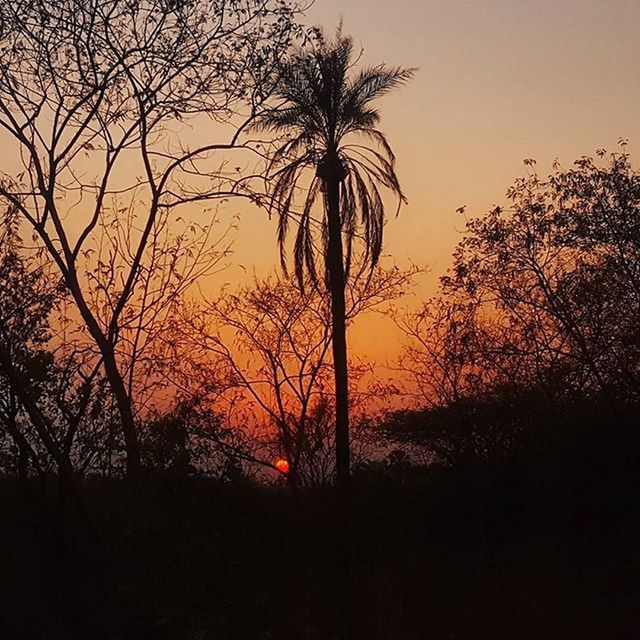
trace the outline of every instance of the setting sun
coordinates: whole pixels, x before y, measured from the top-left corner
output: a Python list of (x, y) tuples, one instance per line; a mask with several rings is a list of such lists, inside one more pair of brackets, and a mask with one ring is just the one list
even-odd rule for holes
[(640, 553), (640, 162), (640, 0), (0, 0), (0, 520), (2, 527), (0, 638), (50, 640), (326, 638), (341, 640), (404, 638), (629, 638), (640, 621)]
[(280, 458), (275, 463), (275, 468), (283, 474), (288, 474), (290, 469), (290, 465), (288, 461), (286, 459)]

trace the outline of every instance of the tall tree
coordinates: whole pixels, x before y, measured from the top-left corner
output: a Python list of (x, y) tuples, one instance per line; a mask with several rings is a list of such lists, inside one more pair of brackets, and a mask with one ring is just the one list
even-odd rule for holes
[[(8, 164), (0, 174), (0, 200), (17, 211), (57, 268), (79, 318), (98, 353), (118, 409), (129, 473), (136, 476), (140, 463), (134, 406), (118, 350), (122, 322), (129, 312), (131, 299), (144, 284), (145, 260), (158, 220), (163, 214), (238, 193), (238, 176), (230, 179), (218, 154), (242, 147), (249, 154), (250, 146), (237, 144), (240, 135), (270, 93), (274, 68), (298, 32), (294, 18), (298, 8), (287, 0), (240, 0), (229, 3), (206, 0), (0, 0), (0, 124)], [(92, 246), (115, 199), (125, 208), (127, 198), (136, 212), (136, 224), (124, 238), (112, 238), (106, 253), (129, 256), (119, 273), (105, 273), (107, 304), (98, 309), (91, 302), (97, 286), (93, 279)], [(206, 125), (197, 140), (190, 143), (190, 132), (199, 117)]]
[[(304, 51), (286, 64), (275, 92), (281, 103), (258, 119), (259, 127), (287, 137), (272, 155), (270, 171), (272, 181), (271, 208), (279, 215), (278, 236), (283, 267), (286, 271), (286, 244), (294, 207), (299, 193), (303, 193), (293, 253), (296, 275), (301, 286), (306, 272), (316, 287), (319, 281), (316, 266), (319, 253), (324, 260), (326, 285), (331, 295), (332, 344), (336, 402), (336, 463), (338, 484), (343, 486), (348, 482), (350, 462), (345, 287), (351, 265), (354, 242), (361, 239), (363, 269), (375, 267), (381, 254), (385, 211), (380, 188), (387, 189), (398, 199), (398, 208), (405, 200), (395, 170), (395, 157), (385, 136), (376, 128), (381, 118), (373, 101), (412, 78), (413, 70), (379, 65), (351, 74), (356, 61), (352, 39), (339, 30), (334, 41), (327, 41), (320, 32), (312, 51)], [(317, 201), (322, 201), (322, 213), (318, 220), (312, 215)]]

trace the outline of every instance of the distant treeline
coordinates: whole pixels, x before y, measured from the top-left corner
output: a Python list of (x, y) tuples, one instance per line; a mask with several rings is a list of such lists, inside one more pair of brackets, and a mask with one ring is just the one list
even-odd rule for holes
[[(402, 310), (402, 297), (410, 288), (419, 269), (378, 268), (372, 275), (351, 280), (347, 292), (347, 321), (371, 310), (391, 315), (406, 337), (391, 377), (378, 378), (369, 361), (351, 362), (352, 440), (355, 467), (381, 461), (385, 456), (425, 464), (458, 465), (465, 461), (503, 459), (533, 441), (562, 438), (565, 430), (575, 435), (591, 413), (607, 420), (614, 439), (616, 411), (635, 411), (638, 406), (640, 363), (640, 181), (623, 144), (620, 152), (579, 159), (569, 170), (556, 166), (551, 175), (542, 179), (528, 160), (528, 173), (508, 191), (508, 206), (498, 207), (483, 216), (469, 220), (439, 294), (416, 311)], [(143, 465), (149, 469), (236, 479), (247, 477), (286, 481), (294, 486), (318, 486), (333, 481), (334, 418), (330, 350), (330, 313), (328, 297), (309, 283), (304, 289), (285, 277), (270, 277), (203, 304), (177, 294), (159, 311), (161, 322), (141, 339), (145, 302), (132, 325), (123, 327), (118, 356), (129, 372), (129, 388), (136, 407)], [(0, 281), (2, 305), (2, 354), (13, 366), (1, 369), (2, 473), (31, 482), (66, 467), (70, 474), (119, 476), (124, 470), (125, 448), (115, 400), (101, 368), (102, 361), (90, 348), (66, 306), (67, 292), (51, 277), (47, 261), (22, 243), (15, 215), (10, 210), (4, 218)], [(408, 408), (401, 411), (372, 410), (384, 399), (401, 399)], [(174, 408), (159, 413), (152, 405), (159, 394), (174, 399)], [(287, 461), (288, 474), (275, 469), (279, 458)], [(167, 277), (160, 263), (153, 277), (162, 280)]]

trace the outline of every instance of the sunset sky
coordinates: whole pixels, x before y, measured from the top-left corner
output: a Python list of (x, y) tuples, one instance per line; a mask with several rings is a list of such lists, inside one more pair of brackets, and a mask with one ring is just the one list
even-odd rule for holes
[[(409, 259), (428, 266), (430, 271), (420, 284), (412, 304), (434, 292), (465, 222), (455, 209), (465, 204), (469, 215), (480, 214), (504, 200), (504, 193), (515, 177), (524, 174), (523, 159), (536, 158), (538, 172), (547, 172), (556, 157), (565, 167), (582, 155), (591, 154), (599, 147), (614, 150), (620, 137), (628, 138), (632, 155), (640, 142), (640, 37), (640, 2), (634, 0), (466, 0), (318, 0), (309, 12), (308, 23), (321, 25), (330, 32), (343, 17), (344, 27), (364, 49), (364, 62), (419, 67), (413, 82), (382, 100), (383, 127), (398, 157), (399, 175), (409, 201), (397, 220), (392, 216), (386, 230), (385, 252), (401, 263)], [(245, 214), (239, 231), (234, 262), (262, 272), (277, 264), (275, 224), (252, 212), (250, 225)], [(369, 320), (353, 330), (350, 341), (355, 350), (390, 359), (398, 347), (389, 322)], [(389, 332), (389, 340), (371, 340), (371, 332)]]
[[(308, 14), (309, 24), (321, 24), (330, 32), (342, 16), (345, 30), (365, 49), (364, 61), (420, 68), (409, 86), (382, 100), (383, 128), (398, 155), (399, 174), (410, 203), (387, 227), (386, 250), (400, 260), (410, 259), (430, 265), (431, 272), (422, 289), (433, 292), (438, 276), (445, 270), (464, 221), (454, 210), (464, 204), (469, 214), (478, 214), (501, 201), (513, 178), (524, 173), (523, 158), (536, 158), (538, 172), (546, 172), (556, 157), (565, 165), (601, 146), (612, 151), (621, 136), (629, 139), (632, 154), (640, 143), (640, 2), (636, 0), (318, 0)], [(276, 263), (275, 224), (254, 220), (240, 228), (236, 257), (246, 268), (255, 265), (260, 271)]]
[(640, 0), (0, 0), (0, 628), (0, 639), (177, 640), (472, 638), (555, 640), (596, 637), (627, 640), (640, 622), (640, 43)]
[[(409, 202), (396, 220), (391, 206), (384, 252), (402, 266), (412, 260), (430, 270), (404, 304), (414, 306), (437, 290), (438, 279), (449, 266), (451, 253), (464, 227), (464, 218), (455, 210), (464, 204), (468, 215), (480, 215), (494, 205), (504, 202), (504, 192), (516, 177), (524, 173), (523, 159), (536, 158), (538, 172), (547, 173), (556, 157), (566, 167), (582, 155), (593, 154), (599, 146), (614, 151), (619, 138), (629, 138), (632, 155), (640, 141), (640, 0), (321, 0), (316, 0), (306, 16), (307, 25), (321, 25), (330, 34), (343, 19), (344, 29), (364, 51), (362, 63), (417, 67), (416, 77), (406, 86), (381, 100), (382, 129), (387, 135), (398, 157), (398, 173)], [(206, 295), (216, 296), (222, 282), (233, 286), (255, 273), (261, 275), (279, 268), (275, 220), (269, 220), (264, 212), (237, 200), (226, 204), (220, 218), (222, 230), (236, 212), (241, 216), (228, 268), (206, 285)], [(398, 337), (389, 321), (377, 319), (359, 323), (349, 335), (355, 352), (391, 359), (398, 351)], [(211, 136), (211, 122), (201, 121), (189, 131), (195, 145), (204, 132)], [(19, 154), (11, 153), (5, 158), (6, 171), (19, 170)]]

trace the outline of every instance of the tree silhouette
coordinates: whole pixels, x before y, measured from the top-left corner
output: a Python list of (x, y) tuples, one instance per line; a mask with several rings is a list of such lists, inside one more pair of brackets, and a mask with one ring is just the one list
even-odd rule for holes
[[(19, 477), (26, 482), (31, 467), (41, 474), (44, 466), (37, 451), (27, 434), (28, 420), (24, 420), (25, 407), (33, 413), (36, 401), (43, 392), (43, 383), (50, 374), (52, 354), (45, 349), (50, 336), (49, 316), (56, 299), (56, 287), (49, 282), (46, 272), (34, 264), (35, 260), (21, 254), (21, 244), (15, 212), (9, 208), (0, 219), (0, 442), (8, 437), (17, 450), (17, 468)], [(54, 442), (47, 441), (55, 450), (51, 457), (57, 457), (61, 466), (64, 456)], [(33, 421), (37, 428), (42, 426), (41, 422)]]
[[(513, 355), (509, 377), (516, 380), (514, 363), (520, 361), (521, 385), (542, 384), (554, 395), (559, 381), (563, 393), (600, 393), (637, 399), (639, 361), (638, 312), (640, 305), (640, 253), (638, 173), (632, 166), (623, 142), (621, 153), (598, 152), (599, 160), (583, 156), (568, 170), (556, 164), (548, 177), (539, 176), (528, 159), (529, 175), (516, 180), (507, 193), (508, 207), (497, 207), (482, 217), (468, 219), (465, 236), (454, 253), (454, 265), (442, 281), (444, 293), (449, 299), (477, 305), (480, 317), (489, 318), (494, 344), (479, 350), (501, 355), (501, 369), (506, 363), (504, 355)], [(486, 371), (491, 368), (485, 360), (482, 368)]]
[[(39, 249), (43, 246), (62, 279), (80, 319), (97, 352), (117, 406), (126, 453), (127, 474), (134, 479), (141, 468), (134, 402), (120, 353), (122, 323), (130, 321), (132, 301), (140, 291), (146, 303), (144, 275), (158, 220), (171, 212), (237, 195), (241, 187), (237, 175), (231, 179), (221, 170), (215, 154), (248, 147), (237, 140), (271, 91), (273, 70), (299, 32), (295, 19), (298, 8), (280, 0), (211, 3), (207, 0), (159, 2), (152, 0), (39, 0), (23, 3), (0, 0), (0, 119), (6, 155), (17, 159), (17, 166), (0, 171), (0, 202), (17, 210), (22, 222), (34, 232)], [(130, 204), (137, 219), (124, 238), (111, 237), (108, 266), (91, 264), (95, 240), (103, 235), (105, 219), (110, 218), (115, 199), (120, 213)], [(196, 143), (190, 145), (182, 133), (203, 115), (228, 128), (212, 128)], [(108, 286), (102, 291), (108, 304), (95, 308), (96, 290), (94, 265)], [(109, 272), (114, 263), (121, 271)]]
[[(375, 266), (381, 254), (385, 211), (380, 187), (390, 190), (400, 204), (405, 201), (395, 170), (395, 157), (385, 136), (376, 128), (381, 116), (373, 104), (375, 100), (411, 78), (414, 70), (379, 66), (365, 68), (351, 78), (350, 73), (355, 63), (352, 38), (343, 35), (340, 28), (334, 41), (326, 41), (321, 32), (312, 51), (302, 53), (285, 66), (275, 94), (283, 102), (259, 118), (257, 126), (288, 137), (272, 155), (270, 170), (272, 181), (271, 206), (279, 215), (278, 234), (282, 264), (286, 271), (286, 242), (290, 226), (291, 210), (300, 192), (304, 194), (294, 245), (295, 272), (301, 286), (306, 271), (316, 287), (318, 283), (316, 264), (319, 253), (324, 258), (326, 283), (331, 295), (332, 346), (336, 393), (336, 463), (338, 485), (344, 485), (349, 475), (349, 440), (348, 377), (345, 310), (345, 283), (350, 271), (354, 241), (361, 240), (363, 251), (362, 270)], [(320, 199), (324, 208), (320, 221), (312, 216), (313, 207)]]
[[(335, 476), (335, 434), (332, 371), (329, 355), (331, 347), (330, 295), (308, 285), (301, 291), (293, 278), (269, 276), (255, 279), (251, 283), (202, 303), (186, 299), (169, 323), (171, 328), (165, 335), (167, 353), (158, 354), (157, 360), (167, 363), (166, 379), (176, 385), (185, 405), (194, 404), (198, 411), (212, 411), (224, 417), (218, 429), (193, 429), (194, 438), (208, 441), (216, 454), (271, 468), (278, 457), (283, 457), (290, 464), (286, 482), (293, 489), (324, 484)], [(405, 292), (420, 269), (383, 268), (379, 265), (369, 278), (348, 281), (345, 294), (348, 323), (366, 314), (386, 312)], [(350, 361), (351, 411), (356, 417), (350, 433), (351, 452), (357, 464), (372, 444), (365, 407), (370, 393), (358, 390), (358, 382), (371, 372), (371, 363), (361, 359)]]

